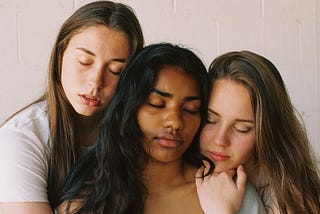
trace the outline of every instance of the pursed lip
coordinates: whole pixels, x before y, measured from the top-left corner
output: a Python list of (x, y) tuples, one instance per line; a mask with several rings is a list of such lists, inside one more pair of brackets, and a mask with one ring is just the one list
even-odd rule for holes
[(229, 156), (223, 153), (214, 151), (209, 151), (209, 153), (213, 161), (223, 161), (229, 158)]
[(161, 145), (165, 147), (168, 147), (173, 148), (178, 146), (183, 143), (183, 139), (180, 136), (176, 135), (168, 134), (164, 134), (166, 135), (162, 135), (155, 137), (156, 141)]
[(79, 94), (79, 96), (81, 100), (82, 103), (89, 106), (99, 106), (101, 103), (101, 99), (99, 97), (90, 95), (88, 94)]

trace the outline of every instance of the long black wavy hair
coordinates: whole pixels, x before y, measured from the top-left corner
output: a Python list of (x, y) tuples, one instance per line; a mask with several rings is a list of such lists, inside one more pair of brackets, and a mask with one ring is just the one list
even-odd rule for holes
[(71, 172), (66, 182), (60, 199), (60, 203), (64, 202), (65, 208), (69, 209), (70, 202), (75, 202), (71, 207), (76, 203), (76, 209), (72, 208), (67, 212), (76, 213), (90, 212), (97, 213), (143, 213), (144, 202), (147, 191), (142, 182), (141, 176), (144, 165), (148, 160), (148, 156), (143, 147), (141, 141), (143, 134), (137, 122), (137, 110), (145, 101), (152, 90), (159, 71), (165, 66), (171, 65), (180, 67), (187, 73), (192, 75), (196, 80), (200, 88), (201, 104), (201, 114), (202, 124), (197, 133), (195, 138), (190, 146), (183, 156), (185, 161), (195, 166), (200, 166), (202, 157), (200, 154), (198, 140), (199, 132), (206, 118), (207, 111), (208, 79), (206, 69), (201, 60), (190, 50), (179, 46), (167, 43), (160, 43), (147, 46), (129, 63), (121, 73), (114, 97), (104, 115), (96, 147), (89, 152), (79, 161)]

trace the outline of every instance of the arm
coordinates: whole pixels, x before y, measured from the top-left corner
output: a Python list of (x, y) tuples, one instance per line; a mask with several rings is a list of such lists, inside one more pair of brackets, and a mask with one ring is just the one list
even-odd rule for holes
[(0, 213), (3, 214), (21, 213), (26, 214), (53, 214), (51, 208), (48, 203), (42, 202), (34, 202), (30, 203), (28, 202), (26, 203), (20, 202), (16, 203), (0, 203)]
[(48, 202), (47, 195), (47, 156), (45, 146), (33, 133), (24, 131), (10, 127), (11, 128), (1, 128), (0, 131), (0, 190), (0, 207), (2, 214), (7, 213), (32, 213), (51, 214), (52, 212)]
[(214, 173), (202, 178), (206, 167), (202, 167), (197, 171), (196, 178), (196, 182), (197, 190), (201, 206), (203, 210), (206, 214), (222, 213), (227, 214), (234, 214), (240, 209), (245, 191), (246, 179), (246, 175), (244, 171), (242, 166), (237, 167), (237, 178), (235, 182), (233, 178), (235, 174), (235, 170), (230, 170), (226, 172), (222, 172), (218, 174)]

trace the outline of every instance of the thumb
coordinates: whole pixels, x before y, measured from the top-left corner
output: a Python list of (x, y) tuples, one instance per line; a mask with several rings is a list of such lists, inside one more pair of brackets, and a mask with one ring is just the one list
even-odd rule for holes
[(238, 189), (239, 190), (243, 192), (244, 194), (246, 184), (247, 176), (242, 165), (239, 165), (237, 168), (237, 174), (236, 185)]

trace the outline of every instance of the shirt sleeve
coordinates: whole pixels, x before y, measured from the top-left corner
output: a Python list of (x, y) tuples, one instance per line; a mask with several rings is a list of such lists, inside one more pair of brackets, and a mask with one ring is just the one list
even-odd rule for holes
[(248, 182), (247, 181), (246, 190), (241, 208), (238, 213), (239, 214), (265, 214), (266, 212), (266, 211), (263, 205), (262, 201), (256, 191), (252, 184), (251, 184)]
[(41, 142), (37, 135), (30, 131), (21, 130), (13, 127), (2, 127), (0, 131), (0, 202), (48, 202), (47, 189), (48, 158), (45, 142)]

